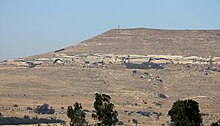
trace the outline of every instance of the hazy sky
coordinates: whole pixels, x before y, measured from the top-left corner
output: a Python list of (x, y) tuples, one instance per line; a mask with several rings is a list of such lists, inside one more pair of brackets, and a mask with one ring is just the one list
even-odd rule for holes
[(32, 0), (0, 0), (0, 60), (25, 56), (42, 53), (72, 45), (77, 43), (113, 28), (117, 28), (118, 24), (122, 28), (144, 27), (147, 28), (170, 29), (220, 29), (220, 0), (107, 0)]

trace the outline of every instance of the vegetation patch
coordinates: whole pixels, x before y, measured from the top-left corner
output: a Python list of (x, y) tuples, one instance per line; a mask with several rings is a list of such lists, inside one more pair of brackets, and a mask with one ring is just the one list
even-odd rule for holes
[(35, 117), (31, 118), (28, 116), (24, 116), (23, 118), (15, 117), (0, 117), (0, 125), (12, 125), (27, 124), (36, 124), (47, 123), (45, 124), (54, 123), (64, 123), (64, 121), (59, 119), (52, 118), (48, 119)]
[(55, 111), (51, 106), (49, 109), (49, 105), (45, 103), (46, 104), (40, 105), (42, 106), (37, 106), (37, 107), (34, 111), (35, 113), (40, 114), (54, 114), (55, 112)]

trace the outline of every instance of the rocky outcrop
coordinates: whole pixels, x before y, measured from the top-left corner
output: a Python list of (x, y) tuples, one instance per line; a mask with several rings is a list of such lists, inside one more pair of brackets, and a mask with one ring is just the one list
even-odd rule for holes
[(212, 60), (212, 64), (220, 65), (220, 57), (213, 57)]
[(65, 54), (59, 53), (57, 53), (57, 54), (50, 58), (42, 58), (26, 61), (22, 59), (16, 60), (8, 60), (1, 63), (2, 64), (9, 65), (22, 66), (26, 66), (28, 67), (31, 63), (35, 65), (49, 64), (52, 65), (57, 63), (68, 64), (86, 64), (90, 65), (91, 64), (98, 65), (119, 64), (137, 64), (142, 65), (146, 64), (150, 65), (154, 64), (190, 64), (205, 65), (209, 65), (213, 64), (216, 65), (220, 65), (220, 57), (208, 57), (208, 58), (193, 56), (187, 57), (175, 55), (125, 55), (105, 54), (86, 54), (86, 53), (78, 55), (72, 55), (70, 56)]
[(17, 59), (19, 60), (6, 60), (0, 63), (3, 65), (10, 65), (15, 66), (28, 67), (29, 65), (29, 63), (22, 59)]
[(210, 57), (206, 58), (194, 56), (186, 57), (174, 55), (123, 55), (105, 54), (84, 54), (80, 55), (59, 57), (62, 59), (67, 62), (70, 61), (79, 63), (96, 64), (94, 63), (100, 64), (98, 63), (109, 64), (121, 64), (126, 63), (141, 64), (145, 63), (164, 64), (171, 64), (169, 63), (176, 64), (193, 64), (204, 65), (213, 64), (220, 65), (220, 57)]

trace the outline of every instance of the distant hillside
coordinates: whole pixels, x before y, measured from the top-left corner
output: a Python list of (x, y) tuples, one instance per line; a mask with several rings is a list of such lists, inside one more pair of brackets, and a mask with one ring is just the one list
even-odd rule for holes
[(49, 53), (43, 55), (39, 55), (36, 57), (47, 57), (57, 52), (65, 53), (69, 55), (84, 53), (102, 53), (125, 54), (142, 54), (165, 55), (171, 55), (194, 56), (200, 56), (204, 57), (215, 56), (220, 56), (220, 30), (161, 30), (153, 29), (138, 28), (134, 29), (113, 29), (92, 38), (84, 41), (74, 46), (69, 47)]

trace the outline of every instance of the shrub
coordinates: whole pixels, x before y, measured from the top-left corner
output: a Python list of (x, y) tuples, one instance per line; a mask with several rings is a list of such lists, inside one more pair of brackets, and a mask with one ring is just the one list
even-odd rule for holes
[(15, 117), (0, 117), (0, 125), (13, 125), (28, 124), (32, 124), (47, 123), (64, 123), (64, 121), (57, 119), (52, 118), (48, 119), (40, 118), (37, 117), (31, 118), (29, 116), (25, 115), (23, 118)]
[(54, 114), (55, 112), (56, 111), (52, 108), (53, 107), (49, 108), (49, 105), (45, 103), (46, 104), (40, 105), (42, 106), (37, 106), (37, 107), (34, 111), (35, 113), (42, 114)]
[(138, 71), (137, 70), (133, 70), (132, 73), (133, 75), (138, 73)]
[(119, 125), (123, 125), (125, 124), (121, 121), (120, 121), (116, 124)]
[(137, 126), (138, 120), (136, 119), (132, 119), (132, 122), (136, 124), (136, 126)]
[(32, 110), (32, 109), (29, 105), (26, 109), (30, 111)]
[(16, 104), (14, 104), (13, 107), (18, 107), (18, 105)]

